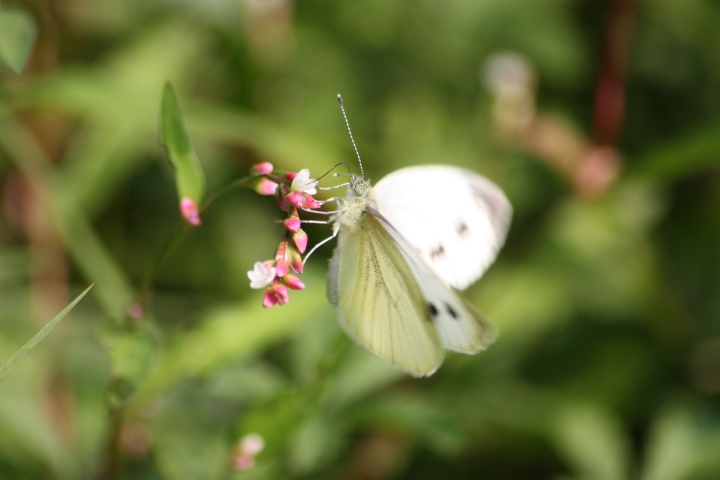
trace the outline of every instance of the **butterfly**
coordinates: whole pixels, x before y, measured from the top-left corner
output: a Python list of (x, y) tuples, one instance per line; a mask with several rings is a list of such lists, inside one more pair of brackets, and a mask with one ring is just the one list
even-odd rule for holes
[(330, 301), (337, 309), (341, 324), (355, 341), (399, 369), (417, 377), (433, 375), (443, 361), (445, 349), (467, 354), (474, 354), (487, 348), (498, 336), (496, 328), (466, 300), (460, 292), (480, 277), (494, 260), (505, 239), (512, 213), (511, 205), (499, 187), (476, 173), (457, 167), (435, 165), (403, 168), (384, 177), (374, 187), (360, 175), (351, 175), (341, 209), (330, 219), (338, 242), (330, 263), (327, 288)]

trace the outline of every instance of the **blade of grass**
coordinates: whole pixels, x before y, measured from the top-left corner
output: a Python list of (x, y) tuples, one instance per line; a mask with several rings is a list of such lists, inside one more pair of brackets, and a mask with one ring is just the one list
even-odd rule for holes
[(95, 284), (91, 284), (86, 290), (79, 295), (64, 309), (47, 324), (13, 355), (0, 369), (0, 382), (9, 373), (43, 340), (91, 289)]

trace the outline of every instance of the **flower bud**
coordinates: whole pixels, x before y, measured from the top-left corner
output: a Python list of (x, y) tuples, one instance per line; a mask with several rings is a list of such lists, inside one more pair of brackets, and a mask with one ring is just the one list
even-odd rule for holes
[(292, 192), (285, 196), (286, 201), (296, 208), (302, 208), (305, 201), (305, 199), (302, 192), (296, 191)]
[(188, 197), (181, 198), (181, 200), (179, 208), (182, 215), (186, 222), (190, 225), (195, 227), (199, 227), (201, 225), (201, 221), (198, 208), (194, 200)]
[(258, 194), (265, 195), (275, 195), (278, 185), (274, 182), (264, 177), (262, 177), (256, 181), (254, 186), (255, 190)]
[(300, 253), (304, 253), (307, 247), (308, 242), (308, 238), (307, 233), (300, 229), (297, 232), (293, 233), (291, 238), (297, 249)]
[(288, 231), (295, 233), (299, 231), (301, 227), (301, 223), (300, 218), (296, 210), (290, 217), (283, 221), (283, 224)]
[(298, 290), (302, 290), (305, 288), (305, 284), (297, 276), (290, 274), (286, 274), (282, 279), (285, 284), (291, 289)]
[(265, 292), (263, 300), (263, 308), (269, 308), (277, 304), (282, 306), (288, 303), (289, 299), (289, 293), (287, 288), (283, 283), (276, 282), (271, 285)]
[(262, 162), (256, 164), (251, 167), (251, 173), (256, 176), (269, 174), (273, 172), (274, 167), (272, 163), (268, 162)]

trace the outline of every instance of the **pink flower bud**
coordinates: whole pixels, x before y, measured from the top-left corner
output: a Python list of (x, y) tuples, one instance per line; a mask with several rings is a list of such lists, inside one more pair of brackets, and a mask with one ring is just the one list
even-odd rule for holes
[(297, 191), (289, 194), (285, 196), (286, 201), (296, 208), (299, 208), (303, 207), (304, 200), (305, 200), (302, 192)]
[(278, 185), (273, 181), (263, 177), (256, 182), (254, 187), (256, 192), (262, 195), (274, 195), (277, 189)]
[(288, 268), (289, 268), (285, 260), (280, 260), (276, 262), (275, 266), (275, 270), (276, 276), (281, 278), (288, 274)]
[(286, 259), (286, 254), (288, 245), (288, 241), (287, 240), (283, 240), (280, 244), (277, 250), (276, 249), (275, 260), (277, 262), (282, 261)]
[(199, 214), (198, 208), (194, 200), (188, 197), (181, 198), (180, 207), (180, 211), (183, 217), (188, 224), (195, 227), (199, 227), (201, 224), (201, 220)]
[(308, 241), (308, 237), (306, 233), (300, 228), (298, 231), (292, 234), (292, 239), (295, 245), (300, 253), (304, 253), (307, 247)]
[(283, 221), (283, 224), (288, 231), (295, 233), (299, 231), (301, 227), (301, 222), (299, 217), (296, 213)]
[(271, 162), (262, 162), (257, 164), (256, 164), (251, 167), (251, 171), (252, 175), (257, 175), (255, 176), (270, 174), (274, 168)]
[(263, 308), (269, 308), (277, 304), (282, 306), (288, 303), (289, 299), (289, 293), (287, 288), (284, 284), (280, 283), (273, 283), (265, 292), (263, 300)]
[(289, 172), (285, 174), (285, 178), (287, 179), (288, 183), (292, 183), (292, 181), (296, 178), (297, 174), (297, 172)]
[(289, 192), (288, 186), (284, 184), (280, 184), (279, 188), (276, 189), (275, 195), (279, 205), (282, 210), (287, 212), (290, 211), (290, 207), (287, 202), (286, 196)]
[(304, 208), (315, 209), (321, 207), (321, 204), (316, 200), (315, 200), (313, 196), (307, 193), (303, 193), (302, 207)]
[(231, 468), (235, 471), (246, 471), (250, 470), (254, 467), (255, 463), (254, 457), (243, 452), (239, 452), (232, 456), (231, 463)]
[(288, 248), (285, 255), (285, 259), (292, 272), (297, 273), (303, 273), (304, 265), (300, 253), (297, 249), (293, 248)]
[(296, 290), (302, 290), (305, 288), (305, 284), (296, 276), (291, 274), (286, 274), (282, 279), (285, 284), (290, 288)]

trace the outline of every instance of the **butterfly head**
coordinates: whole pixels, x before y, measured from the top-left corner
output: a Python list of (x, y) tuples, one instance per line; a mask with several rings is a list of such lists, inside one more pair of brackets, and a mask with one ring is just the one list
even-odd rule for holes
[(370, 182), (365, 180), (363, 176), (353, 174), (350, 179), (349, 186), (346, 196), (346, 199), (362, 198), (366, 198), (370, 190)]

